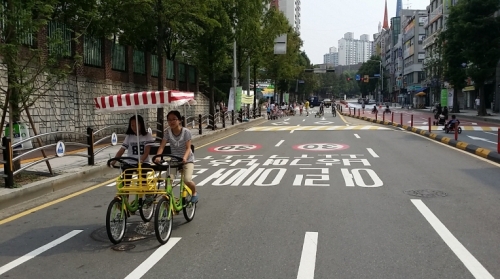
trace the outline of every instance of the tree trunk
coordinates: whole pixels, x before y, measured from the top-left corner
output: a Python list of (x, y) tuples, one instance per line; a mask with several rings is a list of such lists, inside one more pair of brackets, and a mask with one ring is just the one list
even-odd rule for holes
[(458, 99), (458, 92), (461, 91), (462, 91), (462, 89), (456, 88), (454, 88), (453, 97), (453, 107), (451, 111), (451, 113), (460, 113)]
[(484, 82), (478, 82), (478, 88), (479, 92), (480, 104), (478, 110), (478, 116), (485, 116), (487, 115), (486, 106), (486, 100), (484, 92)]
[[(164, 83), (165, 69), (164, 65), (163, 56), (164, 32), (163, 23), (160, 17), (160, 14), (162, 10), (162, 0), (158, 0), (157, 5), (158, 3), (158, 18), (157, 22), (158, 32), (157, 49), (158, 67), (159, 65), (158, 74), (158, 88), (157, 86), (158, 91), (164, 91)], [(164, 111), (163, 107), (159, 107), (161, 108), (157, 108), (157, 129), (156, 136), (163, 139), (164, 115)]]

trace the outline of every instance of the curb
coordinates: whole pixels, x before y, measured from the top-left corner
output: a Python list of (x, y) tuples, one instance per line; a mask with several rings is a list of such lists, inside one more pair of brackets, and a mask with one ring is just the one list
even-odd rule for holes
[(500, 164), (500, 154), (488, 149), (477, 146), (466, 142), (458, 141), (448, 137), (434, 133), (429, 133), (428, 131), (411, 127), (407, 125), (403, 125), (395, 123), (388, 121), (377, 120), (367, 117), (363, 116), (363, 117), (352, 115), (345, 113), (339, 113), (346, 116), (374, 123), (390, 126), (397, 127), (429, 138), (456, 148), (470, 153), (492, 161)]
[(112, 171), (105, 165), (93, 166), (83, 167), (84, 170), (74, 173), (68, 173), (24, 185), (18, 188), (8, 189), (12, 191), (0, 196), (0, 210), (14, 205), (19, 203), (19, 201), (28, 201), (36, 198), (62, 189), (74, 184), (75, 180), (79, 180), (83, 178), (88, 179), (92, 177), (98, 176), (106, 172)]
[[(8, 189), (10, 192), (0, 196), (0, 210), (10, 207), (23, 201), (28, 201), (39, 197), (65, 188), (74, 184), (74, 182), (82, 179), (89, 180), (106, 172), (113, 171), (105, 165), (98, 165), (82, 167), (82, 170), (74, 173), (67, 173), (45, 179), (24, 185), (18, 188)], [(193, 144), (206, 141), (222, 135), (236, 129), (246, 129), (248, 126), (259, 125), (268, 120), (264, 118), (257, 118), (255, 120), (224, 128), (218, 129), (209, 134), (202, 134), (193, 139)]]

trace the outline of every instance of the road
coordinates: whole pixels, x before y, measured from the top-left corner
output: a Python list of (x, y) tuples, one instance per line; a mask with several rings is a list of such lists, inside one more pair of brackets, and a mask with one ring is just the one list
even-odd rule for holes
[(376, 125), (352, 118), (342, 119), (327, 113), (324, 118), (297, 116), (271, 121), (197, 149), (195, 177), (199, 187), (200, 200), (194, 221), (186, 224), (181, 214), (175, 217), (173, 234), (170, 242), (160, 248), (150, 226), (141, 224), (139, 215), (130, 217), (127, 238), (122, 246), (113, 246), (107, 239), (104, 228), (106, 208), (114, 193), (113, 184), (100, 187), (17, 218), (0, 222), (0, 276), (12, 278), (192, 278), (414, 278), (500, 278), (500, 220), (498, 216), (500, 193), (500, 174), (498, 165), (408, 132)]

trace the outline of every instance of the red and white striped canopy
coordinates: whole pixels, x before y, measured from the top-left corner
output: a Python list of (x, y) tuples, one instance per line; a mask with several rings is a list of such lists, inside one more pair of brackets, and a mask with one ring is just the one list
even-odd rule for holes
[(171, 108), (187, 104), (196, 104), (194, 97), (194, 92), (186, 92), (172, 90), (168, 91), (152, 91), (122, 94), (98, 97), (94, 99), (95, 103), (95, 107), (101, 111), (109, 111), (118, 112), (129, 111), (152, 108), (167, 107), (171, 107)]

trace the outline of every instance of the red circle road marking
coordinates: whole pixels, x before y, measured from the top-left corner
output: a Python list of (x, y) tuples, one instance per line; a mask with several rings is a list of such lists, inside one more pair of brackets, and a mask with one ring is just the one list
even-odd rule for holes
[(297, 150), (316, 151), (336, 151), (348, 149), (349, 147), (348, 145), (335, 143), (308, 143), (306, 144), (302, 144), (293, 146), (293, 148)]
[(254, 144), (226, 144), (228, 145), (223, 145), (209, 148), (208, 150), (211, 152), (240, 152), (251, 151), (256, 150), (262, 148), (262, 145)]

